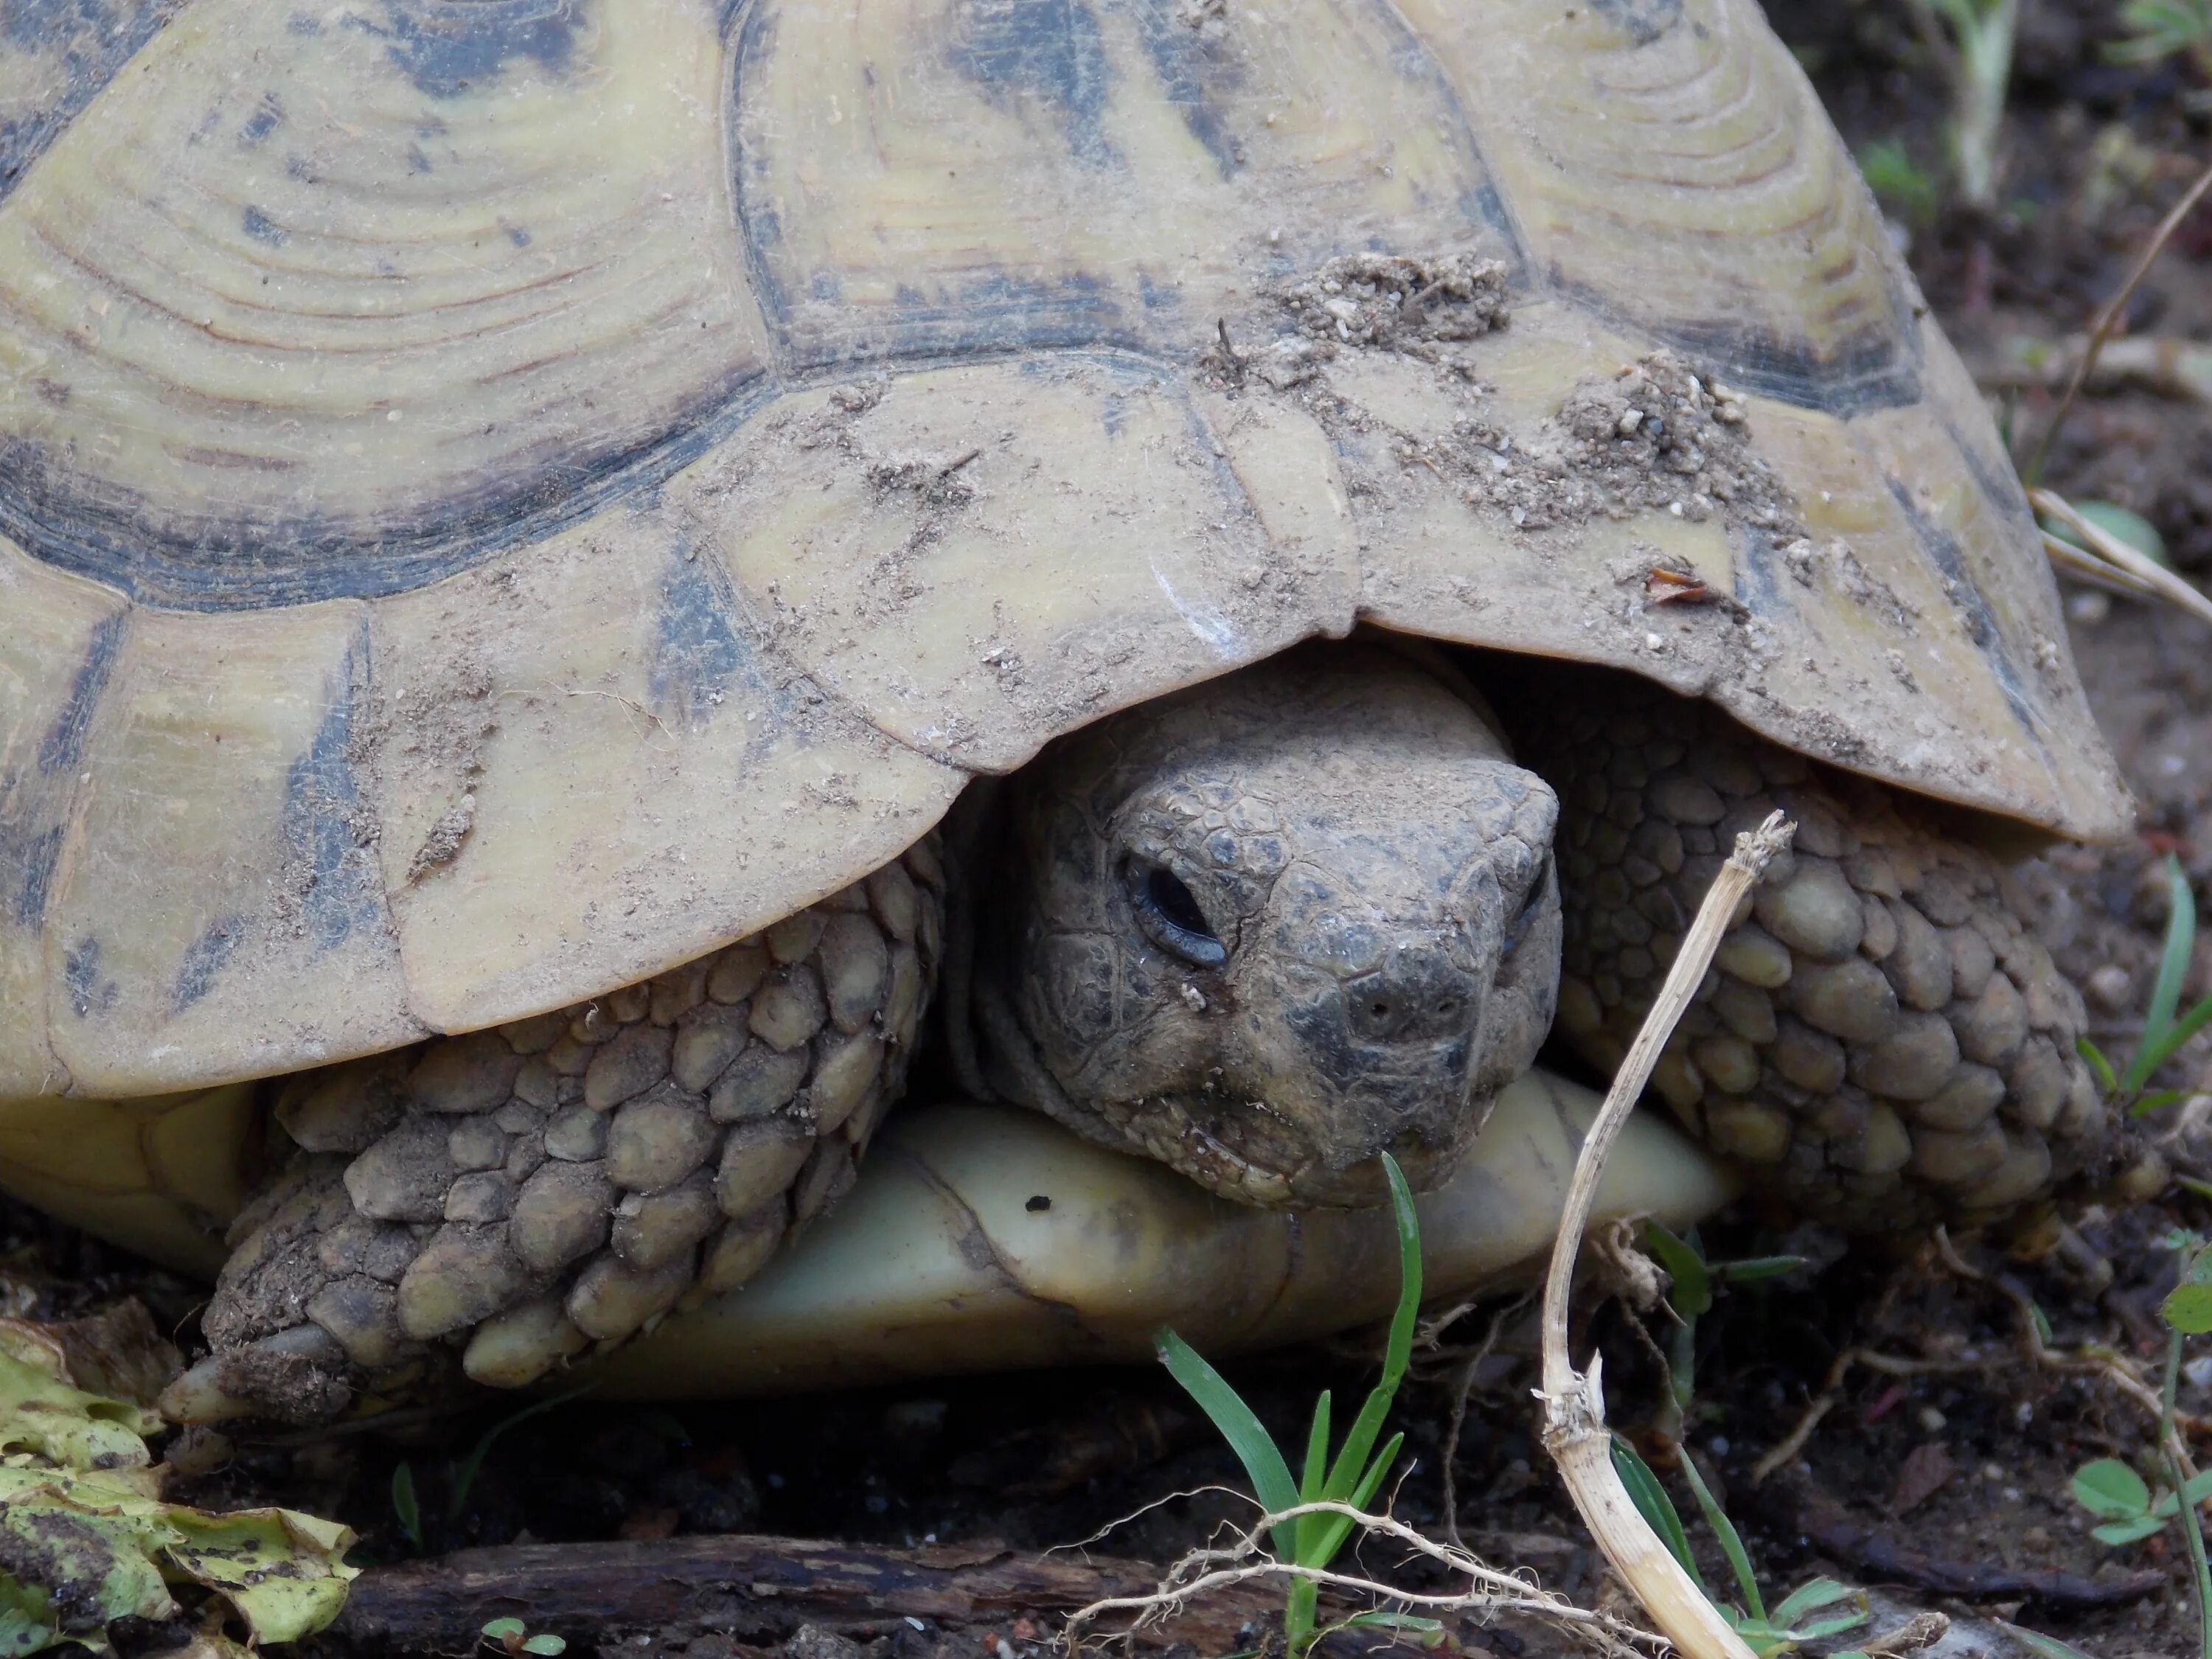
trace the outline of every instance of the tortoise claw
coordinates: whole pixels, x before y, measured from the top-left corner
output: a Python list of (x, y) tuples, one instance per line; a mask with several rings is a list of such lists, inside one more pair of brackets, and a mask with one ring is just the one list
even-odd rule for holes
[(304, 1323), (195, 1363), (167, 1387), (158, 1402), (161, 1412), (173, 1422), (208, 1425), (250, 1418), (320, 1422), (343, 1414), (354, 1401), (352, 1367), (343, 1345), (318, 1325)]

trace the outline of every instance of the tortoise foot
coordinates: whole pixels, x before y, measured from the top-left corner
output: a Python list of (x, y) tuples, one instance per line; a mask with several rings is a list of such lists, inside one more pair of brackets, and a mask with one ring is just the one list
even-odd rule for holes
[(1698, 902), (1736, 837), (1778, 806), (1798, 823), (1795, 843), (1746, 903), (1653, 1076), (1653, 1087), (1712, 1148), (1759, 1170), (1761, 1187), (1794, 1207), (1856, 1231), (1989, 1219), (2012, 1211), (2114, 1152), (2118, 1137), (2075, 1042), (2086, 1027), (2083, 1005), (2011, 899), (2002, 865), (1971, 841), (1964, 817), (1812, 763), (1747, 734), (1714, 710), (1644, 688), (1611, 701), (1601, 695), (1556, 699), (1546, 728), (1524, 739), (1562, 796), (1558, 850), (1566, 923), (1558, 1029), (1589, 1060), (1611, 1072), (1627, 1049)]
[(649, 1328), (678, 1305), (737, 1287), (845, 1191), (884, 1109), (900, 1090), (914, 1034), (936, 973), (940, 903), (935, 858), (920, 848), (872, 877), (717, 953), (581, 1006), (302, 1075), (285, 1085), (274, 1112), (299, 1154), (239, 1218), (204, 1328), (213, 1353), (176, 1383), (163, 1405), (177, 1420), (209, 1423), (246, 1415), (318, 1422), (375, 1401), (440, 1393), (459, 1374), (482, 1384), (516, 1388)]

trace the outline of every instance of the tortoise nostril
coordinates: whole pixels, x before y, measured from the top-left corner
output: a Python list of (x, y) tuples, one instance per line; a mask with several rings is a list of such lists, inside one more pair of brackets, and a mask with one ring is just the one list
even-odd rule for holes
[(1481, 998), (1466, 972), (1452, 963), (1447, 952), (1423, 945), (1401, 945), (1389, 951), (1384, 965), (1346, 984), (1343, 1011), (1358, 1038), (1369, 1042), (1429, 1042), (1458, 1036), (1472, 1013), (1479, 1012)]

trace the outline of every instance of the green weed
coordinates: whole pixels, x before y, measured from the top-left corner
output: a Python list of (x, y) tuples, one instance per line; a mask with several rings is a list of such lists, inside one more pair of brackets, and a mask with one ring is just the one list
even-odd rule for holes
[[(1832, 1579), (1816, 1577), (1769, 1608), (1739, 1533), (1684, 1449), (1679, 1463), (1701, 1513), (1729, 1564), (1742, 1601), (1731, 1604), (1712, 1593), (1694, 1559), (1683, 1521), (1658, 1476), (1629, 1443), (1616, 1435), (1611, 1443), (1613, 1465), (1638, 1510), (1706, 1598), (1760, 1659), (1787, 1654), (1806, 1642), (1838, 1635), (1865, 1622), (1869, 1616), (1859, 1592)], [(1775, 1256), (1714, 1264), (1707, 1260), (1694, 1230), (1686, 1239), (1649, 1220), (1645, 1223), (1645, 1246), (1670, 1277), (1668, 1305), (1674, 1322), (1665, 1359), (1673, 1429), (1687, 1420), (1694, 1402), (1696, 1322), (1712, 1307), (1718, 1288), (1774, 1279), (1805, 1264), (1802, 1257)], [(1839, 1612), (1826, 1612), (1856, 1600), (1856, 1604)], [(1855, 1659), (1848, 1651), (1832, 1659)]]
[(553, 1659), (565, 1651), (567, 1645), (564, 1638), (550, 1633), (529, 1634), (523, 1620), (511, 1616), (491, 1620), (482, 1627), (482, 1637), (501, 1650), (510, 1659), (518, 1659), (524, 1654), (540, 1656), (542, 1659)]
[[(1155, 1336), (1156, 1350), (1164, 1364), (1204, 1411), (1242, 1462), (1262, 1509), (1277, 1516), (1306, 1504), (1336, 1502), (1364, 1510), (1397, 1458), (1404, 1436), (1395, 1434), (1376, 1450), (1376, 1443), (1409, 1360), (1423, 1279), (1418, 1223), (1409, 1188), (1396, 1162), (1386, 1153), (1382, 1159), (1390, 1189), (1400, 1254), (1401, 1291), (1386, 1344), (1382, 1375), (1334, 1458), (1330, 1457), (1331, 1394), (1320, 1394), (1311, 1418), (1301, 1478), (1293, 1483), (1287, 1461), (1243, 1397), (1206, 1361), (1171, 1330), (1162, 1329)], [(1342, 1513), (1317, 1511), (1278, 1522), (1271, 1536), (1279, 1560), (1313, 1571), (1327, 1570), (1347, 1540), (1357, 1522)], [(1283, 1624), (1287, 1659), (1301, 1659), (1325, 1631), (1316, 1627), (1318, 1585), (1310, 1576), (1291, 1581)], [(1346, 1625), (1391, 1628), (1433, 1647), (1443, 1636), (1440, 1622), (1400, 1613), (1376, 1612), (1355, 1615)]]
[(2157, 972), (2143, 1029), (2132, 1056), (2122, 1069), (2085, 1036), (2077, 1042), (2078, 1050), (2092, 1068), (2109, 1103), (2138, 1117), (2180, 1098), (2180, 1091), (2167, 1089), (2147, 1093), (2146, 1086), (2160, 1068), (2212, 1020), (2212, 995), (2200, 1001), (2184, 1013), (2178, 1013), (2180, 994), (2192, 959), (2197, 917), (2193, 891), (2178, 859), (2170, 854), (2166, 860), (2169, 915)]
[(2093, 1534), (2111, 1545), (2131, 1542), (2159, 1530), (2177, 1513), (2186, 1517), (2184, 1533), (2192, 1567), (2199, 1613), (2201, 1654), (2212, 1659), (2212, 1565), (2209, 1565), (2199, 1503), (2212, 1493), (2212, 1470), (2186, 1477), (2174, 1411), (2185, 1338), (2212, 1333), (2212, 1245), (2199, 1235), (2175, 1229), (2161, 1242), (2185, 1257), (2180, 1282), (2161, 1304), (2160, 1315), (2169, 1331), (2160, 1399), (2160, 1451), (2168, 1491), (2154, 1501), (2148, 1487), (2134, 1469), (2116, 1459), (2097, 1460), (2077, 1469), (2071, 1485), (2076, 1500), (2104, 1520)]
[[(2212, 81), (2212, 0), (2129, 0), (2120, 9), (2120, 21), (2128, 33), (2120, 40), (2105, 46), (2105, 57), (2114, 63), (2149, 64), (2172, 56), (2185, 58), (2200, 76)], [(2185, 100), (2193, 107), (2203, 108), (2207, 96), (2202, 88)]]
[(1863, 175), (1878, 199), (1896, 216), (1911, 226), (1925, 226), (1934, 220), (1940, 204), (1940, 188), (1936, 178), (1913, 158), (1900, 138), (1887, 138), (1863, 145), (1856, 158)]

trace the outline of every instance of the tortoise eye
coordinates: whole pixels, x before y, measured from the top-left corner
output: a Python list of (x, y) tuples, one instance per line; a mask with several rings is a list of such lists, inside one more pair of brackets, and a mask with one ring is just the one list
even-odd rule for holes
[(1125, 867), (1125, 879), (1139, 927), (1154, 943), (1199, 968), (1218, 968), (1226, 962), (1226, 946), (1212, 929), (1188, 886), (1162, 866), (1133, 859)]

